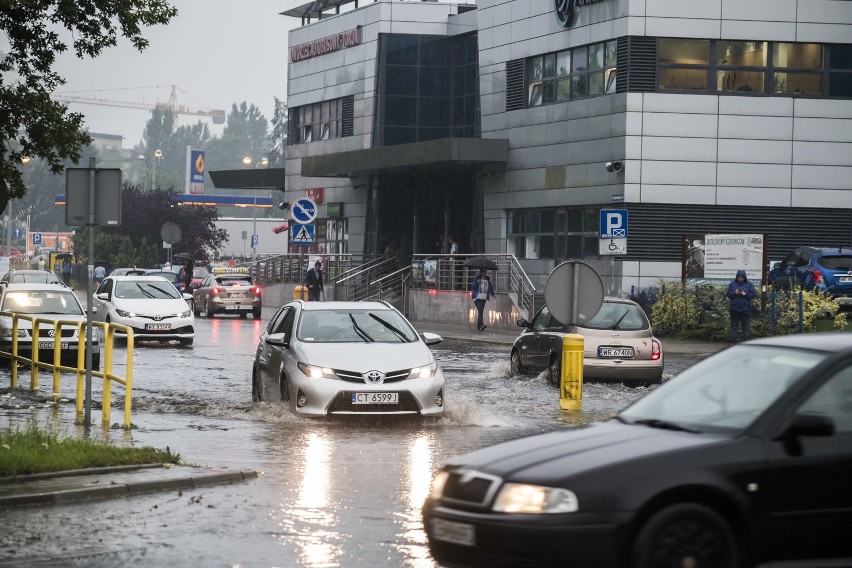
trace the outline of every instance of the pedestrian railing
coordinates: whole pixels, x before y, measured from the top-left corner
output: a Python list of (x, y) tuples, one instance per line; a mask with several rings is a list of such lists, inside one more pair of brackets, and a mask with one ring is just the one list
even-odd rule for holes
[(256, 260), (239, 264), (236, 266), (247, 268), (256, 285), (265, 286), (281, 283), (303, 283), (308, 271), (317, 259), (322, 259), (326, 282), (331, 282), (341, 275), (359, 264), (363, 259), (363, 255), (307, 253), (294, 252), (260, 258)]
[(465, 261), (474, 257), (484, 257), (496, 263), (497, 270), (492, 272), (492, 283), (496, 291), (506, 293), (513, 301), (523, 317), (528, 318), (536, 312), (535, 299), (536, 291), (535, 287), (515, 256), (510, 254), (484, 254), (450, 255), (436, 254), (430, 255), (418, 254), (413, 256), (410, 284), (411, 288), (422, 288), (444, 290), (469, 290), (473, 279), (479, 268), (464, 266)]
[[(86, 322), (74, 320), (57, 320), (10, 312), (0, 312), (0, 317), (11, 318), (11, 347), (9, 353), (0, 349), (0, 356), (10, 360), (11, 370), (11, 388), (18, 388), (18, 365), (30, 365), (30, 390), (38, 390), (40, 368), (49, 370), (53, 376), (52, 395), (54, 402), (60, 398), (60, 374), (64, 373), (76, 373), (76, 410), (79, 422), (83, 414), (85, 397), (86, 359)], [(91, 376), (103, 379), (102, 404), (102, 423), (109, 426), (111, 410), (111, 397), (113, 381), (125, 387), (124, 410), (124, 428), (131, 429), (132, 389), (133, 330), (127, 326), (113, 323), (93, 322), (94, 328), (105, 338), (100, 343), (103, 371), (92, 369)], [(74, 330), (78, 338), (76, 367), (61, 364), (62, 344), (63, 330)], [(127, 343), (127, 357), (124, 377), (113, 372), (113, 348), (118, 330)], [(31, 347), (30, 357), (19, 354), (19, 333), (28, 331), (18, 327), (21, 320), (30, 321)], [(46, 331), (54, 335), (51, 362), (41, 360), (40, 336)]]
[(385, 301), (393, 305), (407, 316), (408, 314), (408, 282), (410, 278), (410, 267), (405, 267), (394, 272), (382, 276), (375, 280), (370, 281), (367, 285), (365, 295), (357, 299), (362, 300), (372, 300)]
[(394, 257), (389, 258), (379, 257), (351, 269), (332, 278), (334, 294), (334, 299), (344, 301), (356, 301), (368, 299), (373, 292), (370, 284), (399, 269), (398, 260)]

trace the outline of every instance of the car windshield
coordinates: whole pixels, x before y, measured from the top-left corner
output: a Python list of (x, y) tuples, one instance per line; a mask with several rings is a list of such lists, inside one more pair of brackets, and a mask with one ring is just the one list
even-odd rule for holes
[(649, 328), (646, 316), (638, 305), (614, 302), (604, 302), (597, 314), (581, 327), (596, 329), (615, 329), (627, 331), (637, 331)]
[(131, 280), (116, 283), (114, 296), (118, 298), (129, 299), (179, 299), (180, 296), (174, 287), (166, 282), (160, 282), (149, 280)]
[(47, 272), (35, 272), (31, 273), (23, 273), (13, 274), (11, 278), (11, 283), (15, 284), (26, 283), (40, 284), (51, 283), (59, 283), (60, 281), (58, 277), (51, 273)]
[(618, 415), (625, 422), (638, 422), (675, 425), (701, 431), (741, 430), (749, 426), (792, 385), (808, 371), (825, 359), (826, 354), (796, 349), (755, 345), (743, 345), (730, 348), (702, 361), (639, 400)]
[(44, 291), (22, 290), (9, 292), (3, 297), (2, 311), (29, 314), (57, 314), (75, 316), (83, 316), (83, 310), (71, 291)]
[(825, 268), (831, 270), (838, 270), (845, 271), (852, 270), (852, 256), (848, 255), (825, 255), (818, 259), (819, 264)]
[(397, 311), (386, 309), (369, 310), (365, 309), (346, 310), (342, 308), (304, 311), (298, 327), (298, 339), (307, 343), (352, 343), (373, 342), (408, 343), (418, 341), (418, 336), (405, 319)]

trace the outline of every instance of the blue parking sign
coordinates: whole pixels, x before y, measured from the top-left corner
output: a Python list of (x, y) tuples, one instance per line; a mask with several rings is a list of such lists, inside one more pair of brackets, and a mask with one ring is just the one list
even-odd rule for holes
[(624, 238), (628, 237), (628, 212), (624, 209), (602, 209), (600, 212), (600, 238)]
[(35, 246), (40, 246), (42, 243), (42, 234), (37, 232), (33, 232), (35, 233), (32, 233), (32, 244)]

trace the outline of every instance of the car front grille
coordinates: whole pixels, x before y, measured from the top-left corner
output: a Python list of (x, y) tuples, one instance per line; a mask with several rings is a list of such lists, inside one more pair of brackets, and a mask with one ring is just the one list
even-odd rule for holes
[(442, 501), (453, 502), (478, 507), (486, 507), (503, 481), (498, 477), (474, 471), (452, 471), (449, 476), (443, 490)]
[[(61, 337), (65, 338), (74, 337), (76, 333), (76, 328), (61, 328)], [(45, 328), (39, 328), (39, 335), (40, 339), (50, 338), (49, 332), (53, 330), (53, 327)], [(32, 330), (26, 330), (29, 335), (32, 336)]]
[[(356, 371), (344, 370), (339, 370), (335, 369), (334, 372), (341, 380), (354, 383), (366, 383), (362, 373)], [(386, 373), (383, 382), (385, 384), (401, 381), (406, 379), (410, 373), (411, 369), (403, 369)]]
[(420, 408), (414, 396), (409, 392), (399, 392), (398, 404), (352, 404), (352, 391), (340, 391), (328, 408), (329, 413), (341, 412), (354, 413), (383, 413), (406, 412), (420, 412)]

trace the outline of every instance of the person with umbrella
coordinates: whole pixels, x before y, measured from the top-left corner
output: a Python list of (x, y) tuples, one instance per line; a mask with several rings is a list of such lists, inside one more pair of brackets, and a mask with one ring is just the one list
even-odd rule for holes
[(484, 312), (486, 301), (495, 296), (494, 289), (492, 285), (491, 280), (487, 273), (488, 267), (490, 266), (496, 269), (496, 264), (489, 259), (482, 257), (476, 257), (471, 259), (465, 264), (479, 268), (479, 273), (473, 278), (471, 289), (471, 293), (477, 312), (477, 327), (479, 331), (483, 331), (487, 327), (484, 322)]

